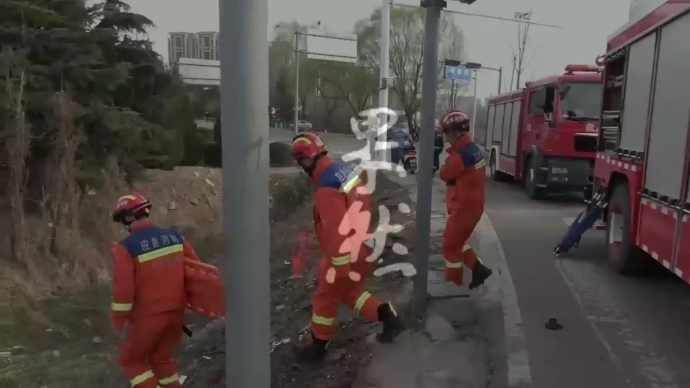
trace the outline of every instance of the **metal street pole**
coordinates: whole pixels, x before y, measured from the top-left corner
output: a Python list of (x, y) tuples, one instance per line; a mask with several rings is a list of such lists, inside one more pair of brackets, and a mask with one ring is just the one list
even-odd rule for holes
[(222, 146), (223, 217), (226, 258), (223, 279), (226, 308), (225, 334), (226, 388), (270, 388), (270, 303), (269, 228), (268, 153), (269, 133), (267, 109), (269, 104), (268, 91), (268, 43), (266, 26), (268, 22), (267, 0), (219, 0), (221, 52), (221, 112), (223, 125)]
[(454, 110), (456, 106), (456, 93), (457, 95), (455, 88), (455, 80), (453, 79), (451, 80), (452, 102), (451, 101), (452, 106), (451, 109)]
[(294, 49), (295, 77), (294, 103), (294, 134), (297, 135), (298, 133), (299, 103), (299, 69), (300, 65), (299, 50), (299, 32), (295, 32), (294, 37)]
[(425, 312), (428, 298), (427, 285), (428, 278), (431, 210), (433, 175), (433, 157), (436, 103), (437, 99), (437, 73), (439, 28), (441, 11), (445, 6), (446, 2), (442, 0), (422, 0), (422, 7), (426, 8), (423, 62), (422, 91), (422, 117), (419, 147), (420, 147), (419, 158), (420, 158), (418, 183), (416, 224), (417, 232), (417, 247), (415, 261), (417, 273), (414, 278), (414, 287), (412, 303), (412, 313), (415, 318), (421, 319)]
[(474, 70), (474, 76), (473, 80), (474, 85), (473, 98), (474, 99), (473, 106), (473, 111), (471, 123), (470, 138), (473, 142), (474, 140), (475, 128), (476, 117), (477, 103), (477, 86), (478, 74), (478, 70)]
[(501, 93), (502, 75), (502, 68), (501, 66), (498, 70), (499, 74), (498, 87), (498, 95), (502, 94)]
[[(390, 28), (391, 20), (392, 0), (382, 0), (381, 17), (381, 32), (380, 53), (379, 108), (388, 108), (389, 104), (389, 93), (387, 79), (389, 74), (390, 50)], [(381, 126), (388, 126), (388, 114), (381, 114), (379, 118), (379, 122)], [(385, 150), (380, 153), (381, 157), (381, 161), (385, 161), (389, 160), (389, 151)], [(376, 134), (372, 131), (372, 143), (375, 151)], [(382, 140), (387, 142), (387, 137)], [(374, 160), (373, 154), (371, 159)]]

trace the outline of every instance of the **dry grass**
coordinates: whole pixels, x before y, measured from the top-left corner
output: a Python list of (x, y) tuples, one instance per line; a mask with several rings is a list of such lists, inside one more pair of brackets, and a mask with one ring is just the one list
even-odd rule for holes
[[(51, 275), (46, 287), (39, 287), (37, 282), (27, 282), (26, 271), (6, 272), (14, 277), (16, 285), (25, 285), (24, 289), (13, 288), (12, 303), (7, 299), (0, 299), (0, 387), (39, 388), (45, 386), (53, 388), (126, 387), (114, 357), (114, 344), (108, 319), (110, 296), (110, 284), (97, 277), (84, 285), (70, 284), (68, 278), (89, 279), (88, 268), (83, 264), (64, 268), (56, 261), (49, 261), (50, 255), (43, 257), (46, 269)], [(147, 174), (148, 182), (138, 184), (137, 189), (145, 195), (160, 201), (153, 214), (155, 220), (163, 225), (177, 224), (205, 261), (220, 261), (224, 247), (221, 233), (220, 190), (217, 170), (190, 167), (169, 171), (151, 171)], [(112, 223), (103, 217), (119, 193), (115, 190), (105, 193), (100, 189), (96, 195), (86, 195), (81, 200), (98, 210), (82, 213), (81, 226), (85, 227), (100, 222), (107, 229), (82, 231), (72, 251), (66, 245), (64, 253), (91, 255), (91, 260), (107, 262), (107, 257), (93, 241), (100, 240), (103, 246), (123, 232), (111, 228)], [(294, 174), (271, 176), (271, 192), (278, 198), (291, 198), (295, 201), (284, 205), (293, 209), (308, 198), (291, 194), (278, 194), (283, 191), (296, 191)], [(35, 244), (47, 249), (51, 230), (43, 220), (35, 220)], [(1, 352), (11, 352), (13, 346), (21, 346), (23, 354), (3, 357)], [(195, 198), (204, 198), (210, 195), (218, 201), (214, 206), (206, 200), (193, 204)], [(205, 322), (197, 316), (190, 316), (190, 323)], [(169, 210), (169, 202), (176, 202), (175, 210)], [(98, 345), (92, 342), (94, 338), (100, 339)], [(66, 241), (72, 235), (60, 236)], [(53, 354), (57, 349), (59, 356)]]
[[(12, 303), (0, 296), (0, 355), (5, 351), (22, 353), (6, 357), (0, 356), (0, 387), (40, 388), (46, 386), (53, 388), (126, 387), (114, 358), (114, 343), (108, 321), (109, 298), (107, 243), (123, 233), (107, 217), (113, 202), (123, 191), (123, 178), (110, 170), (102, 173), (105, 184), (96, 192), (86, 191), (80, 201), (79, 232), (74, 232), (68, 227), (59, 228), (55, 235), (48, 219), (28, 219), (33, 232), (31, 244), (40, 256), (44, 267), (33, 269), (45, 280), (29, 279), (25, 267), (8, 267), (3, 276), (12, 278), (15, 286), (6, 296), (12, 296)], [(218, 170), (190, 167), (167, 171), (149, 171), (135, 189), (155, 201), (153, 217), (161, 225), (178, 225), (205, 261), (221, 263), (223, 249), (220, 176)], [(296, 182), (293, 172), (271, 176), (271, 192), (275, 205), (295, 210), (289, 216), (271, 224), (272, 331), (277, 338), (294, 335), (309, 322), (312, 279), (309, 275), (294, 280), (290, 263), (297, 234), (313, 229), (311, 204), (302, 205), (309, 197), (302, 184)], [(296, 380), (281, 380), (277, 387), (301, 386), (342, 387), (338, 381), (351, 381), (367, 350), (360, 340), (370, 332), (371, 327), (350, 322), (344, 326), (336, 346), (348, 354), (331, 367), (331, 377), (321, 385), (291, 366), (290, 356), (281, 350), (274, 353), (275, 376), (287, 375)], [(391, 210), (391, 224), (408, 224), (415, 214), (402, 214), (396, 210), (399, 202), (407, 202), (407, 190), (389, 182), (379, 185), (373, 199)], [(393, 289), (406, 280), (394, 275), (369, 280), (370, 291), (380, 292)], [(213, 386), (209, 381), (218, 379), (223, 367), (222, 362), (217, 365), (200, 364), (199, 378), (215, 374), (203, 387)], [(408, 227), (398, 236), (391, 236), (388, 242), (401, 241), (413, 252), (413, 228)], [(202, 352), (222, 345), (222, 337), (210, 336), (209, 343), (200, 343)], [(60, 260), (50, 252), (52, 239), (59, 238)], [(188, 321), (197, 328), (205, 322), (197, 317)], [(200, 355), (189, 353), (185, 361), (199, 361)], [(384, 256), (385, 261), (402, 259), (388, 252)], [(14, 346), (22, 346), (18, 351), (10, 350)], [(21, 294), (26, 297), (21, 299), (14, 297)], [(375, 211), (374, 222), (379, 218)]]

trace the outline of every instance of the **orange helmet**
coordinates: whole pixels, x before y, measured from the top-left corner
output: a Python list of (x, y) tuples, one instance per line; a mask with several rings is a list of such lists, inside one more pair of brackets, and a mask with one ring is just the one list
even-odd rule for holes
[(116, 203), (112, 218), (114, 222), (120, 223), (128, 225), (137, 220), (149, 215), (152, 204), (142, 196), (136, 193), (130, 193), (119, 198)]
[(323, 142), (316, 134), (310, 133), (302, 133), (293, 138), (291, 150), (293, 159), (299, 162), (300, 160), (309, 159), (313, 160), (316, 157), (327, 153), (327, 149)]
[(463, 132), (468, 132), (470, 129), (470, 120), (468, 115), (458, 110), (452, 110), (443, 116), (440, 122), (440, 126), (443, 133), (460, 131)]

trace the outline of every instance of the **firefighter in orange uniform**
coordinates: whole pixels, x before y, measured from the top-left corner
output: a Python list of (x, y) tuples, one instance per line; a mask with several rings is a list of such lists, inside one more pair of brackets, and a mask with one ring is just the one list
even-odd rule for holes
[(391, 303), (382, 303), (364, 289), (363, 282), (373, 269), (373, 264), (365, 260), (373, 251), (364, 244), (351, 244), (349, 236), (352, 229), (347, 223), (354, 226), (357, 221), (348, 213), (348, 208), (361, 206), (359, 214), (371, 211), (370, 194), (361, 192), (365, 188), (359, 171), (353, 165), (340, 161), (333, 161), (327, 154), (327, 149), (318, 136), (311, 133), (305, 133), (294, 137), (292, 145), (292, 154), (294, 159), (310, 177), (315, 188), (314, 199), (314, 217), (315, 231), (321, 250), (325, 255), (320, 261), (317, 289), (313, 295), (313, 313), (311, 325), (311, 343), (297, 352), (297, 359), (304, 362), (320, 361), (326, 353), (326, 347), (335, 334), (333, 325), (337, 315), (337, 306), (342, 303), (347, 305), (367, 321), (379, 321), (383, 323), (383, 330), (377, 337), (378, 342), (390, 342), (405, 329)]
[(470, 126), (470, 120), (466, 114), (456, 110), (452, 110), (441, 119), (440, 128), (450, 146), (446, 151), (449, 155), (440, 171), (440, 178), (447, 184), (446, 202), (449, 215), (443, 237), (442, 251), (446, 262), (446, 273), (445, 280), (452, 282), (460, 286), (463, 280), (463, 267), (467, 266), (472, 272), (472, 279), (468, 288), (473, 289), (481, 285), (493, 272), (484, 265), (467, 242), (477, 224), (481, 218), (484, 210), (486, 187), (486, 179), (485, 162), (482, 151), (467, 134)]
[(184, 322), (185, 298), (183, 258), (199, 261), (198, 256), (177, 231), (161, 228), (148, 221), (151, 204), (140, 195), (133, 193), (119, 198), (112, 216), (114, 222), (123, 224), (130, 234), (120, 242), (111, 246), (113, 261), (113, 302), (111, 306), (111, 319), (118, 336), (118, 362), (134, 388), (179, 388), (180, 384), (174, 359), (174, 353), (181, 339)]

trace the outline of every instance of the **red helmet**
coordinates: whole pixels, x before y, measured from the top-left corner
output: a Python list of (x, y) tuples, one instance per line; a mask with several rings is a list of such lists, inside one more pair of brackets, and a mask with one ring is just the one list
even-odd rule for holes
[(446, 113), (443, 117), (440, 122), (440, 126), (443, 133), (446, 133), (451, 131), (455, 132), (459, 131), (464, 132), (468, 132), (470, 129), (470, 120), (468, 115), (458, 110), (451, 110), (450, 112)]
[(304, 159), (313, 159), (320, 155), (327, 153), (327, 149), (323, 142), (316, 134), (310, 133), (304, 133), (294, 136), (291, 149), (292, 156), (295, 160)]
[(115, 209), (112, 215), (112, 218), (114, 222), (122, 223), (128, 225), (137, 220), (149, 215), (150, 210), (152, 206), (149, 201), (142, 196), (136, 193), (130, 193), (119, 198), (116, 203)]

